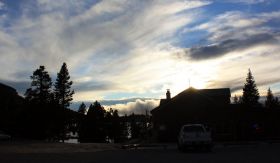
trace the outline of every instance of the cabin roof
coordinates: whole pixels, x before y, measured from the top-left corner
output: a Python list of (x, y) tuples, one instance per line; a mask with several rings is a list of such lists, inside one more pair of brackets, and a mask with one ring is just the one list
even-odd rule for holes
[(181, 103), (182, 99), (186, 99), (191, 96), (191, 97), (208, 99), (209, 100), (214, 99), (215, 101), (215, 97), (219, 97), (222, 96), (230, 98), (230, 89), (228, 88), (207, 89), (196, 89), (191, 87), (181, 92), (169, 100), (166, 99), (162, 99), (159, 106), (152, 110), (151, 113), (162, 109), (173, 104), (177, 104), (177, 105)]

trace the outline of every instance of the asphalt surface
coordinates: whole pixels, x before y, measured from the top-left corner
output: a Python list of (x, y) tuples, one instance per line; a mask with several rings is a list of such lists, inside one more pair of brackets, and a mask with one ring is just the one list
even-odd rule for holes
[(228, 145), (230, 146), (217, 145), (214, 147), (212, 152), (197, 151), (193, 151), (181, 152), (177, 150), (175, 145), (170, 145), (166, 148), (157, 147), (151, 148), (152, 147), (133, 149), (121, 149), (109, 150), (93, 152), (70, 152), (62, 153), (64, 152), (54, 153), (26, 153), (0, 152), (0, 163), (47, 163), (51, 162), (58, 163), (110, 163), (116, 162), (125, 163), (183, 163), (181, 162), (188, 163), (186, 162), (195, 163), (239, 163), (280, 163), (280, 144), (258, 143), (259, 144), (239, 145)]

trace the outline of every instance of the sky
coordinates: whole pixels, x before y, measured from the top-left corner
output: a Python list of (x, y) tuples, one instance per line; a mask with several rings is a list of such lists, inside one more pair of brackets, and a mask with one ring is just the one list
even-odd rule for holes
[(75, 92), (74, 99), (74, 109), (83, 101), (88, 103), (97, 100), (102, 101), (104, 106), (118, 109), (123, 113), (133, 112), (142, 113), (157, 106), (160, 98), (164, 98), (166, 89), (170, 89), (172, 97), (191, 86), (199, 89), (206, 88), (230, 88), (232, 95), (241, 95), (246, 76), (250, 67), (256, 81), (260, 94), (264, 96), (270, 86), (275, 96), (280, 95), (280, 0), (140, 0), (8, 0), (0, 0), (0, 82), (15, 87), (21, 96), (30, 85), (30, 76), (40, 65), (44, 65), (54, 81), (63, 61), (67, 64)]

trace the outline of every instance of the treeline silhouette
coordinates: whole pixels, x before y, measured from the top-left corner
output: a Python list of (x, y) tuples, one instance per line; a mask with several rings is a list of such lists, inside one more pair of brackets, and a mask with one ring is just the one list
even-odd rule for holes
[[(259, 102), (260, 96), (256, 83), (252, 74), (251, 70), (249, 68), (248, 73), (246, 79), (246, 81), (243, 88), (243, 92), (242, 96), (238, 97), (235, 95), (233, 99), (233, 104), (239, 104), (243, 106), (244, 107), (250, 108), (251, 107), (263, 107), (263, 105)], [(270, 87), (269, 87), (267, 91), (266, 100), (265, 99), (264, 107), (268, 109), (273, 109), (280, 108), (280, 102), (278, 98), (279, 97), (274, 97), (274, 96)]]
[[(148, 115), (135, 115), (135, 114), (120, 116), (117, 110), (111, 109), (106, 109), (97, 101), (87, 106), (82, 102), (77, 112), (69, 109), (74, 92), (71, 88), (73, 83), (70, 78), (66, 63), (63, 63), (54, 83), (43, 65), (38, 67), (30, 77), (31, 80), (30, 87), (26, 90), (24, 98), (18, 95), (15, 89), (0, 83), (0, 130), (6, 132), (15, 138), (19, 137), (52, 141), (63, 141), (71, 137), (70, 133), (77, 133), (79, 142), (122, 142), (131, 139), (145, 139), (153, 137), (152, 132), (151, 123), (152, 117)], [(241, 135), (236, 135), (242, 139), (250, 138), (250, 132), (260, 132), (259, 135), (264, 133), (268, 136), (272, 137), (280, 134), (280, 126), (275, 124), (279, 122), (280, 108), (280, 103), (277, 97), (275, 97), (269, 87), (264, 105), (264, 107), (259, 101), (260, 96), (253, 76), (250, 68), (243, 89), (243, 93), (241, 97), (234, 96), (233, 101), (233, 105), (229, 106), (229, 115), (224, 115), (231, 117), (235, 116), (236, 122), (232, 122)], [(265, 132), (249, 130), (251, 124), (255, 124), (258, 129), (265, 129)]]
[(279, 127), (280, 119), (279, 120), (280, 112), (280, 103), (278, 98), (273, 95), (271, 88), (268, 88), (264, 103), (260, 103), (260, 95), (254, 78), (250, 69), (249, 68), (245, 83), (244, 84), (242, 96), (238, 97), (235, 95), (233, 98), (233, 102), (230, 106), (226, 116), (225, 114), (226, 119), (223, 123), (222, 127), (225, 133), (231, 133), (232, 137), (225, 138), (217, 137), (217, 140), (270, 140), (275, 139), (279, 140), (280, 136), (280, 125)]
[(128, 116), (127, 115), (123, 116), (119, 116), (118, 111), (110, 108), (107, 112), (97, 100), (92, 104), (90, 104), (89, 109), (85, 115), (86, 107), (84, 103), (81, 104), (78, 111), (81, 114), (78, 125), (77, 130), (79, 137), (79, 142), (122, 142), (126, 141), (130, 139), (138, 139), (136, 138), (146, 139), (150, 135), (146, 135), (150, 132), (150, 126), (151, 122), (150, 121), (151, 119), (149, 115), (138, 115), (132, 114)]
[(49, 74), (46, 70), (44, 66), (39, 66), (30, 77), (31, 81), (30, 88), (27, 89), (25, 93), (25, 98), (19, 96), (13, 88), (0, 84), (0, 98), (1, 102), (0, 117), (0, 129), (10, 134), (14, 137), (21, 137), (35, 139), (40, 139), (52, 141), (63, 141), (70, 137), (69, 133), (78, 133), (78, 138), (79, 142), (119, 142), (142, 137), (142, 139), (147, 131), (151, 117), (147, 115), (136, 115), (132, 114), (128, 116), (119, 116), (118, 111), (113, 109), (105, 110), (97, 100), (88, 107), (83, 102), (77, 111), (74, 111), (69, 108), (74, 92), (71, 88), (72, 82), (65, 62), (58, 73), (54, 85)]

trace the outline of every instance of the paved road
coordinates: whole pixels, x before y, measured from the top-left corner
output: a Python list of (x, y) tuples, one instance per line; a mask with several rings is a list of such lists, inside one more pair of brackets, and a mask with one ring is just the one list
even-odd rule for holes
[(259, 144), (255, 145), (246, 145), (220, 146), (216, 146), (211, 153), (204, 152), (194, 151), (183, 153), (178, 151), (174, 146), (170, 146), (166, 149), (160, 148), (154, 148), (123, 150), (116, 150), (106, 151), (92, 152), (60, 153), (6, 153), (4, 152), (0, 153), (0, 163), (33, 163), (37, 162), (42, 163), (47, 163), (51, 162), (58, 163), (104, 163), (108, 162), (135, 163), (189, 163), (236, 163), (280, 163), (280, 144)]

